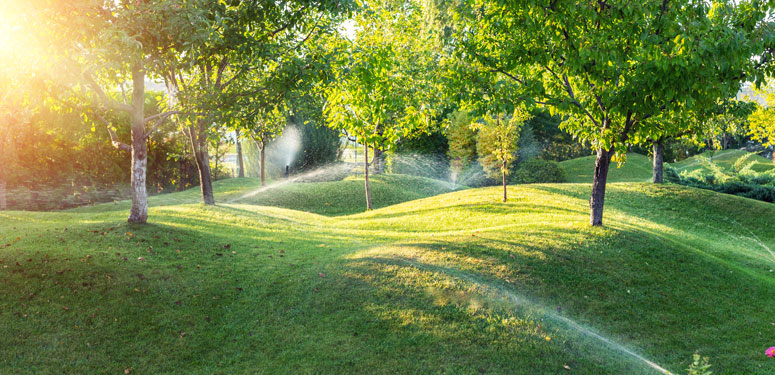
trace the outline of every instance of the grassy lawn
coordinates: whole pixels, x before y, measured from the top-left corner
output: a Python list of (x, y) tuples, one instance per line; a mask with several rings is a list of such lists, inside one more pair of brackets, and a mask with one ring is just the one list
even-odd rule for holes
[[(585, 330), (594, 332), (673, 371), (683, 373), (695, 350), (712, 358), (714, 374), (773, 374), (775, 366), (762, 352), (775, 341), (775, 290), (772, 218), (775, 205), (690, 188), (632, 183), (609, 185), (605, 229), (587, 226), (589, 184), (529, 185), (509, 187), (510, 202), (498, 203), (499, 188), (470, 189), (407, 202), (364, 213), (339, 216), (362, 210), (361, 181), (288, 185), (287, 196), (225, 203), (256, 188), (254, 179), (217, 182), (217, 207), (197, 205), (197, 191), (153, 197), (150, 224), (141, 227), (125, 224), (126, 202), (53, 213), (0, 212), (0, 321), (0, 373), (29, 374), (252, 374), (566, 374), (653, 374), (657, 372), (610, 344), (605, 344)], [(403, 186), (408, 198), (440, 191), (434, 186), (412, 191), (419, 181), (397, 176), (382, 176), (382, 183)]]
[[(612, 163), (609, 171), (608, 182), (643, 182), (650, 181), (652, 177), (652, 164), (651, 159), (647, 156), (635, 153), (628, 153), (626, 162), (622, 166), (618, 166), (617, 163)], [(593, 175), (596, 156), (589, 156), (568, 160), (560, 163), (561, 167), (565, 170), (568, 182), (573, 183), (591, 183), (593, 179)]]
[[(731, 171), (736, 161), (741, 157), (748, 153), (743, 150), (721, 150), (723, 151), (705, 152), (699, 156), (710, 158), (717, 164), (723, 168)], [(679, 162), (671, 164), (679, 173), (686, 171), (689, 172), (700, 169), (710, 172), (708, 168), (699, 157), (695, 156)], [(758, 155), (754, 155), (748, 161), (748, 163), (755, 162), (752, 168), (754, 171), (761, 172), (769, 171), (775, 168), (775, 163), (768, 159)]]

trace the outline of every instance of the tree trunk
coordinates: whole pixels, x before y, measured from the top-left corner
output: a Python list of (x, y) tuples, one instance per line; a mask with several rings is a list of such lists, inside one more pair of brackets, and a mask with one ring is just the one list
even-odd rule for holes
[(138, 65), (133, 67), (132, 74), (133, 87), (132, 100), (131, 129), (131, 154), (132, 158), (131, 167), (132, 172), (131, 177), (131, 196), (132, 204), (129, 217), (127, 222), (142, 224), (147, 222), (148, 212), (148, 198), (146, 185), (147, 163), (147, 145), (144, 125), (145, 73), (141, 66)]
[(238, 178), (243, 178), (245, 177), (244, 168), (244, 163), (241, 143), (240, 140), (240, 134), (239, 129), (235, 130), (236, 145), (238, 165), (239, 170), (238, 173)]
[(595, 164), (592, 192), (590, 200), (590, 224), (593, 226), (602, 226), (605, 193), (607, 177), (612, 156), (614, 152), (613, 150), (605, 150), (599, 149), (597, 152), (597, 156)]
[(658, 184), (663, 183), (663, 163), (664, 165), (663, 156), (663, 145), (661, 140), (653, 143), (653, 152), (654, 156), (653, 163), (653, 183)]
[(381, 159), (382, 151), (374, 147), (373, 152), (373, 158), (372, 163), (374, 174), (378, 174), (382, 173)]
[(504, 160), (502, 167), (502, 175), (503, 195), (503, 202), (507, 202), (507, 188), (506, 167), (506, 163)]
[(365, 188), (366, 202), (367, 210), (372, 210), (372, 203), (369, 184), (369, 170), (368, 149), (368, 145), (363, 145), (365, 146), (364, 155), (364, 162), (365, 184)]
[(265, 186), (266, 182), (265, 175), (265, 144), (262, 140), (262, 142), (260, 146), (260, 172), (261, 186)]
[(215, 205), (212, 184), (212, 177), (209, 163), (208, 142), (205, 124), (206, 119), (199, 119), (196, 134), (192, 126), (191, 131), (192, 135), (191, 138), (194, 155), (200, 179), (200, 184), (203, 202), (206, 205)]

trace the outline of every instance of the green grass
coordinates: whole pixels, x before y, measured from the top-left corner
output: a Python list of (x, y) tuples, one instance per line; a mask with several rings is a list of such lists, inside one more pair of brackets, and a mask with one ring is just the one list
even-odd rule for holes
[[(275, 188), (271, 188), (246, 198), (239, 199), (241, 195), (230, 195), (222, 202), (238, 198), (237, 203), (279, 207), (331, 216), (344, 215), (363, 212), (366, 206), (365, 200), (364, 181), (362, 176), (353, 176), (340, 181), (304, 183), (281, 185)], [(453, 191), (453, 187), (450, 183), (427, 178), (404, 175), (381, 174), (370, 176), (370, 187), (374, 208), (381, 208), (408, 201), (432, 196)], [(236, 184), (251, 191), (255, 191), (261, 188), (258, 180), (249, 179), (244, 181), (237, 180)]]
[[(721, 151), (705, 152), (697, 156), (691, 157), (679, 162), (671, 164), (679, 173), (686, 171), (691, 172), (695, 170), (701, 169), (709, 173), (711, 172), (710, 170), (700, 158), (705, 157), (710, 158), (719, 166), (726, 170), (731, 171), (736, 161), (741, 157), (748, 154), (745, 150), (723, 150)], [(763, 172), (775, 169), (775, 164), (770, 160), (759, 155), (755, 155), (750, 158), (747, 163), (756, 162), (752, 168), (755, 172)]]
[[(148, 226), (129, 226), (123, 203), (52, 213), (0, 212), (0, 265), (0, 374), (123, 374), (126, 368), (133, 374), (566, 374), (648, 374), (654, 372), (584, 334), (555, 315), (566, 316), (676, 372), (683, 372), (695, 350), (712, 358), (714, 374), (772, 374), (775, 364), (762, 353), (775, 339), (772, 311), (775, 300), (774, 257), (765, 249), (775, 244), (771, 223), (775, 205), (673, 185), (610, 184), (607, 195), (606, 228), (591, 228), (587, 225), (588, 185), (582, 184), (512, 186), (508, 203), (498, 203), (499, 187), (472, 189), (408, 202), (360, 214), (333, 217), (275, 207), (221, 203), (214, 208), (196, 204), (196, 191), (155, 197)], [(339, 191), (305, 183), (294, 192), (294, 208), (310, 207), (312, 201), (326, 202)], [(254, 188), (251, 180), (217, 182), (218, 200), (223, 203)], [(361, 201), (342, 200), (358, 211)]]
[[(621, 166), (616, 163), (612, 163), (609, 171), (608, 182), (644, 182), (649, 181), (652, 177), (652, 165), (650, 157), (635, 153), (628, 153), (626, 162)], [(589, 156), (568, 160), (560, 163), (561, 167), (565, 170), (568, 182), (573, 183), (591, 183), (593, 179), (593, 175), (596, 156)]]

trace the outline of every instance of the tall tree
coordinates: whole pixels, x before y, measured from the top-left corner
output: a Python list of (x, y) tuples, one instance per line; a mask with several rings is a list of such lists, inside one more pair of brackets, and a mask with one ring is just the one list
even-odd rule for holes
[[(371, 210), (372, 206), (369, 182), (369, 167), (373, 162), (376, 172), (380, 169), (379, 162), (381, 153), (393, 147), (400, 138), (409, 137), (427, 130), (433, 117), (431, 106), (436, 91), (428, 75), (433, 65), (433, 57), (422, 41), (415, 38), (421, 28), (420, 9), (411, 1), (371, 1), (357, 16), (358, 31), (354, 40), (340, 39), (334, 42), (334, 49), (339, 51), (340, 58), (332, 84), (326, 91), (327, 99), (326, 114), (331, 128), (342, 130), (365, 146), (364, 165), (366, 208)], [(373, 161), (368, 160), (372, 150)]]
[(666, 111), (689, 110), (707, 107), (736, 94), (744, 80), (760, 81), (772, 60), (773, 27), (767, 21), (772, 5), (759, 0), (706, 2), (691, 0), (675, 1), (663, 0), (595, 2), (564, 0), (523, 1), (511, 0), (478, 0), (455, 8), (466, 27), (459, 27), (455, 43), (458, 54), (480, 69), (511, 80), (517, 88), (513, 95), (549, 107), (552, 112), (564, 115), (563, 128), (577, 138), (591, 143), (597, 152), (590, 205), (590, 225), (602, 225), (605, 191), (609, 166), (614, 157), (623, 160), (627, 146), (634, 142), (635, 136), (649, 128), (649, 119)]

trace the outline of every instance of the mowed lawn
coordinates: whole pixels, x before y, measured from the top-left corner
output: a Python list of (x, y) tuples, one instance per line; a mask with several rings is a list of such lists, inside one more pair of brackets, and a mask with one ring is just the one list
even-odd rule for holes
[[(650, 157), (641, 154), (633, 153), (627, 153), (626, 162), (621, 165), (615, 162), (611, 163), (608, 176), (608, 182), (646, 182), (651, 180), (652, 176), (652, 162)], [(588, 156), (564, 161), (560, 163), (561, 167), (566, 171), (567, 182), (576, 183), (592, 183), (596, 156)]]
[[(775, 344), (775, 262), (771, 204), (696, 189), (635, 183), (609, 185), (604, 229), (587, 226), (589, 184), (509, 186), (510, 202), (500, 204), (498, 187), (453, 192), (347, 216), (325, 216), (307, 212), (310, 201), (328, 202), (332, 215), (360, 210), (361, 201), (311, 183), (293, 187), (298, 200), (288, 200), (286, 209), (237, 202), (208, 208), (196, 203), (196, 191), (155, 197), (148, 226), (127, 225), (125, 202), (54, 213), (0, 212), (0, 305), (0, 373), (27, 374), (417, 374), (654, 374), (656, 370), (584, 331), (589, 330), (676, 373), (683, 373), (695, 351), (710, 357), (715, 374), (775, 374), (775, 362), (764, 356), (764, 349)], [(220, 203), (255, 189), (253, 183), (235, 180), (216, 183)], [(401, 184), (401, 176), (387, 176), (395, 186)]]

